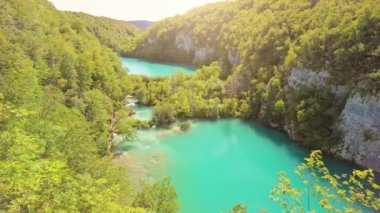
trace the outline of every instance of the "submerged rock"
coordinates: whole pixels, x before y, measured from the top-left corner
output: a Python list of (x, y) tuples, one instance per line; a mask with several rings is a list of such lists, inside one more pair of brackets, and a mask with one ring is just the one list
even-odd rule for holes
[(151, 180), (152, 182), (156, 181), (161, 178), (161, 172), (165, 169), (166, 165), (166, 158), (162, 151), (155, 149), (147, 151), (136, 150), (124, 153), (113, 160), (124, 168), (130, 174), (132, 183), (137, 186), (139, 184), (139, 180), (143, 179), (147, 180)]

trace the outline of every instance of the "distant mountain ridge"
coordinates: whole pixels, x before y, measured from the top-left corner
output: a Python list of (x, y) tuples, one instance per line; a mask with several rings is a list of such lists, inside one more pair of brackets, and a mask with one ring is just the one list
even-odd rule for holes
[(126, 22), (134, 25), (142, 29), (146, 29), (151, 26), (154, 22), (153, 21), (143, 20), (131, 20), (133, 21), (128, 21)]

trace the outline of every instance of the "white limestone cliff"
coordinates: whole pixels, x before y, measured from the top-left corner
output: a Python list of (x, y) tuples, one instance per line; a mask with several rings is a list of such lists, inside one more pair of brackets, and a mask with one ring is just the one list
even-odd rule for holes
[(339, 126), (343, 133), (343, 143), (338, 148), (337, 154), (342, 157), (363, 166), (372, 168), (377, 171), (380, 171), (380, 95), (363, 95), (359, 93), (356, 93), (349, 97), (341, 114), (341, 122)]
[[(330, 150), (338, 156), (356, 163), (362, 166), (372, 168), (377, 171), (380, 171), (380, 94), (361, 94), (353, 90), (346, 102), (344, 108), (341, 113), (340, 118), (340, 122), (335, 125), (342, 131), (343, 140), (340, 144)], [(330, 74), (324, 71), (316, 72), (306, 69), (299, 68), (297, 69), (293, 69), (288, 77), (288, 89), (298, 89), (302, 86), (312, 87), (319, 89), (328, 89), (339, 98), (350, 92), (347, 86), (338, 85), (331, 85), (329, 82)], [(293, 138), (295, 138), (291, 127), (288, 123), (284, 128), (287, 133)]]

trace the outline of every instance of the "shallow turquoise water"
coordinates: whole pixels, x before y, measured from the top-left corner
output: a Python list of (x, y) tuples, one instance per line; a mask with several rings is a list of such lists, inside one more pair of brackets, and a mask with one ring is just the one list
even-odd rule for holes
[[(182, 213), (203, 213), (228, 211), (235, 203), (242, 202), (248, 205), (250, 212), (255, 212), (266, 207), (271, 212), (282, 212), (278, 204), (268, 199), (272, 188), (276, 185), (278, 171), (285, 171), (292, 180), (293, 186), (302, 187), (302, 183), (293, 172), (296, 166), (310, 153), (290, 140), (285, 135), (253, 123), (249, 123), (235, 119), (224, 119), (216, 121), (198, 121), (194, 123), (190, 131), (183, 133), (177, 129), (167, 130), (152, 129), (139, 132), (140, 139), (135, 142), (134, 148), (129, 147), (127, 152), (136, 156), (142, 163), (141, 167), (150, 178), (155, 178), (167, 176), (171, 176), (178, 193)], [(349, 164), (344, 163), (331, 159), (326, 159), (328, 166), (335, 172), (349, 172), (353, 167)], [(316, 207), (316, 199), (311, 206)], [(127, 147), (120, 146), (121, 151)], [(152, 172), (156, 167), (160, 168)], [(318, 207), (318, 212), (322, 212)]]
[(139, 75), (143, 75), (151, 77), (157, 77), (168, 76), (177, 71), (182, 71), (189, 74), (194, 73), (195, 69), (194, 67), (187, 66), (183, 65), (169, 64), (157, 63), (139, 59), (133, 58), (126, 58), (120, 57), (123, 67), (127, 68), (129, 74)]
[(152, 107), (146, 106), (132, 105), (134, 106), (130, 106), (130, 108), (136, 111), (136, 114), (132, 116), (137, 119), (147, 121), (151, 120), (153, 115), (152, 111)]

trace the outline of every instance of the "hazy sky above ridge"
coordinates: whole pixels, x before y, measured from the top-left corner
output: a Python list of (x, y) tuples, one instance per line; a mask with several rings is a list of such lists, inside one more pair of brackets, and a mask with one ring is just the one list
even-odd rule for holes
[(220, 1), (222, 0), (50, 0), (59, 10), (74, 11), (79, 11), (98, 16), (104, 16), (121, 20), (144, 20), (157, 21), (166, 17), (172, 16), (183, 13), (195, 7), (214, 2)]

